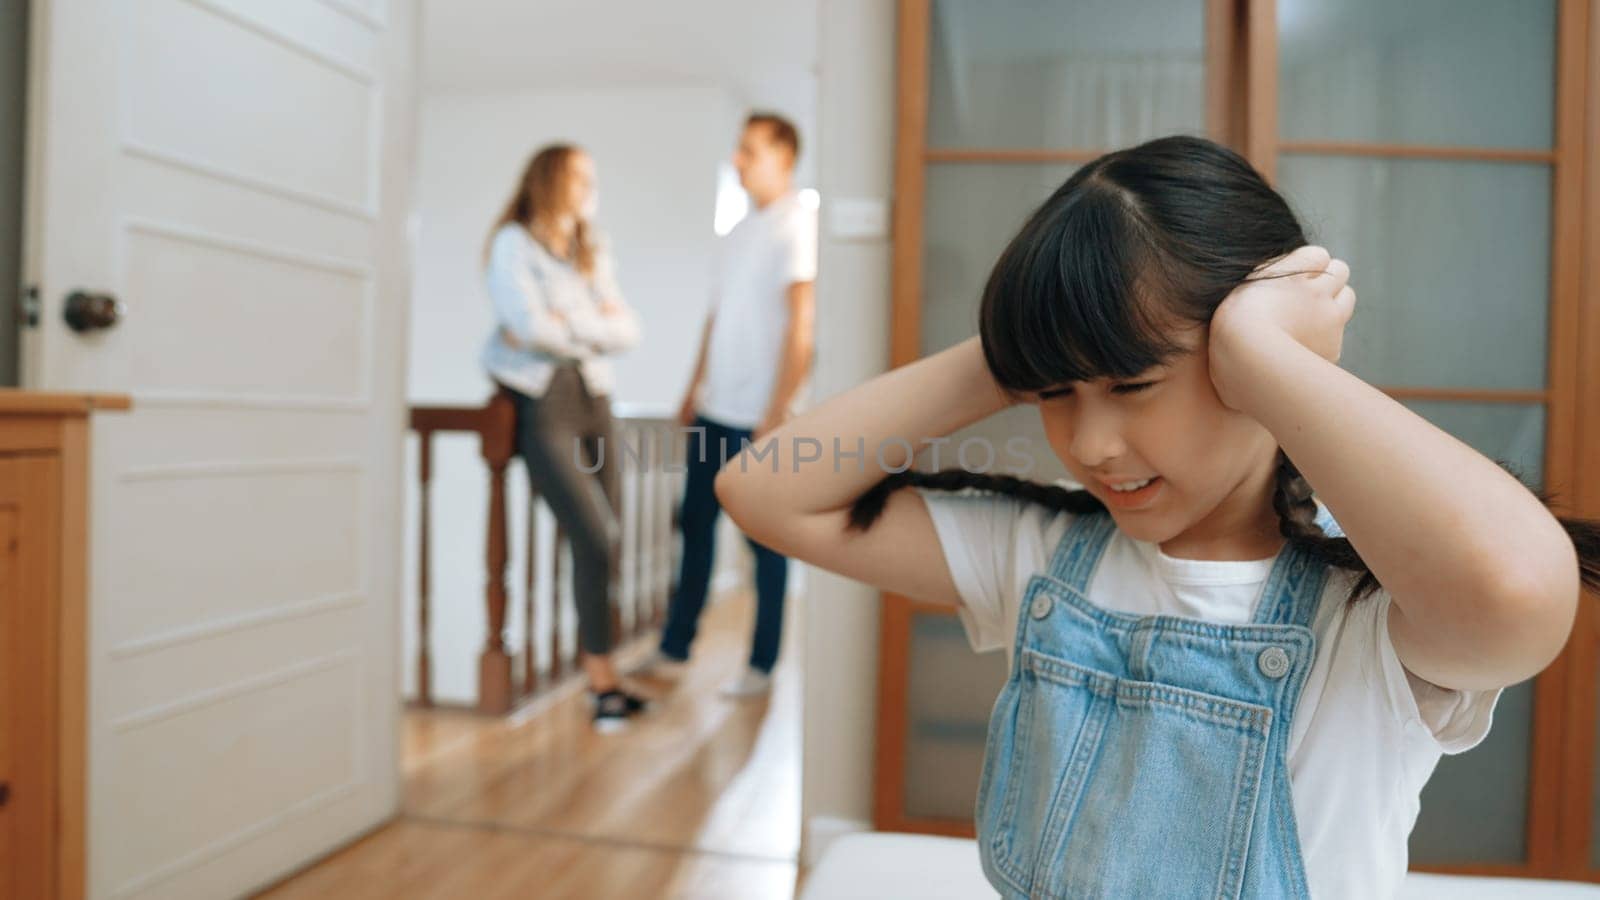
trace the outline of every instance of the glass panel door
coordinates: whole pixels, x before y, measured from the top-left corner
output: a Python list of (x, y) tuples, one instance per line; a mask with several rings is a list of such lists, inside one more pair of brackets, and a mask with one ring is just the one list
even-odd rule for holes
[[(1534, 486), (1543, 483), (1549, 388), (1557, 0), (1278, 0), (1278, 183), (1319, 241), (1350, 262), (1359, 305), (1347, 339), (1344, 365), (1491, 457), (1507, 462)], [(1444, 758), (1427, 786), (1411, 843), (1411, 861), (1419, 865), (1520, 864), (1527, 862), (1534, 685), (1527, 682), (1503, 693), (1489, 740), (1468, 754)]]

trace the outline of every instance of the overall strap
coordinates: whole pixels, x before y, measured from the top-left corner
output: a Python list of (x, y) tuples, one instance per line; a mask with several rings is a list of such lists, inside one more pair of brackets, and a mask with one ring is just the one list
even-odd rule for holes
[(1104, 511), (1077, 516), (1068, 527), (1054, 551), (1048, 573), (1051, 578), (1067, 585), (1086, 597), (1090, 581), (1105, 549), (1116, 530), (1114, 520)]
[[(1254, 619), (1257, 624), (1289, 624), (1310, 627), (1327, 581), (1328, 567), (1294, 544), (1287, 544), (1279, 554), (1263, 588)], [(1343, 532), (1326, 508), (1319, 504), (1316, 522), (1329, 537), (1343, 537)]]

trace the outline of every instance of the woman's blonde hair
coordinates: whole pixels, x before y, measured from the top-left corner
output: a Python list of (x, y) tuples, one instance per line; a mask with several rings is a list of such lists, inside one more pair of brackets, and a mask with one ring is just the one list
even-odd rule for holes
[[(485, 253), (487, 257), (495, 235), (504, 225), (515, 223), (529, 229), (539, 217), (555, 208), (564, 196), (563, 188), (570, 173), (571, 160), (583, 152), (578, 146), (563, 143), (547, 145), (535, 152), (525, 167), (512, 196), (491, 227)], [(587, 276), (593, 276), (596, 260), (596, 250), (590, 224), (579, 215), (575, 225), (570, 258), (576, 269)]]

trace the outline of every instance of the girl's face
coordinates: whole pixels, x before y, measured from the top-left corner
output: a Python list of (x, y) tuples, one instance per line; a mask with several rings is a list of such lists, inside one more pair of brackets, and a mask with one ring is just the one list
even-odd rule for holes
[(1270, 532), (1275, 521), (1270, 504), (1277, 444), (1268, 431), (1253, 419), (1221, 404), (1210, 379), (1205, 330), (1191, 328), (1179, 342), (1188, 349), (1133, 379), (1078, 382), (1038, 393), (1040, 414), (1050, 446), (1074, 478), (1106, 505), (1120, 530), (1138, 540), (1159, 544), (1174, 555), (1223, 558), (1260, 553), (1264, 527)]

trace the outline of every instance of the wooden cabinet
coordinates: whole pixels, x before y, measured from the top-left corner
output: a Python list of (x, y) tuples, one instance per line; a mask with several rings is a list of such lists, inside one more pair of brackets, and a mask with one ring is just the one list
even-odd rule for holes
[(0, 898), (82, 897), (84, 891), (85, 705), (87, 458), (89, 422), (93, 410), (126, 408), (125, 399), (0, 391)]

